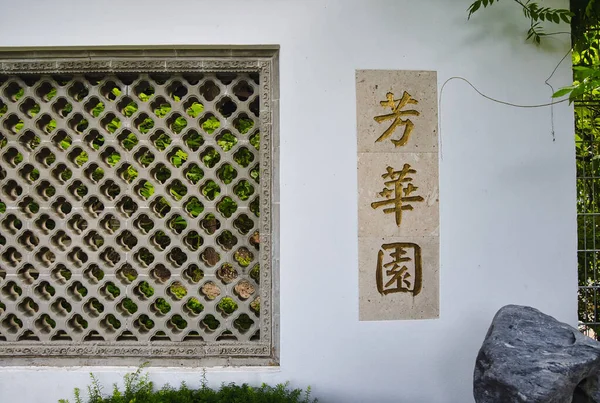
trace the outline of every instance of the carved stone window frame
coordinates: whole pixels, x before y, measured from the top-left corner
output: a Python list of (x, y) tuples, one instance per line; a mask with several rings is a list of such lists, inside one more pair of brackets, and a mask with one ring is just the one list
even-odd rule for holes
[(152, 47), (118, 47), (0, 48), (0, 75), (116, 73), (201, 73), (242, 72), (259, 74), (260, 102), (259, 127), (261, 135), (260, 144), (260, 242), (259, 261), (261, 265), (260, 290), (260, 342), (202, 342), (195, 341), (116, 344), (98, 342), (75, 345), (37, 342), (0, 342), (0, 366), (29, 365), (37, 366), (138, 365), (147, 361), (153, 366), (187, 367), (260, 365), (279, 366), (279, 165), (279, 81), (278, 46), (186, 46), (176, 47), (156, 46)]

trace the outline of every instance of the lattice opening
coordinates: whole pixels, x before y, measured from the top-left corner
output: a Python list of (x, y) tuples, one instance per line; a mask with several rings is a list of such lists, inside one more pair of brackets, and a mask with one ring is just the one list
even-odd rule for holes
[(258, 215), (259, 125), (258, 77), (248, 73), (164, 74), (93, 74), (81, 75), (10, 77), (0, 84), (0, 334), (0, 342), (92, 344), (97, 343), (236, 342), (257, 342), (260, 320)]

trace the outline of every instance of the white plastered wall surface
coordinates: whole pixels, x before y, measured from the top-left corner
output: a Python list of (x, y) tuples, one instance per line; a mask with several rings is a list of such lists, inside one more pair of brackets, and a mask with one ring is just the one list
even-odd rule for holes
[[(215, 386), (222, 382), (276, 383), (289, 380), (294, 386), (312, 385), (317, 397), (326, 402), (388, 402), (435, 403), (472, 401), (472, 373), (476, 354), (495, 311), (507, 303), (528, 304), (571, 324), (576, 324), (576, 264), (575, 171), (572, 109), (565, 103), (554, 106), (554, 121), (549, 108), (519, 109), (486, 101), (461, 81), (449, 82), (441, 99), (440, 226), (440, 319), (420, 321), (358, 322), (355, 69), (437, 70), (439, 87), (451, 76), (464, 76), (486, 94), (521, 105), (549, 102), (552, 90), (543, 83), (568, 50), (568, 35), (553, 35), (541, 49), (523, 42), (527, 25), (519, 10), (506, 1), (466, 22), (466, 10), (470, 1), (427, 0), (247, 1), (83, 1), (0, 0), (0, 46), (193, 45), (280, 44), (280, 154), (281, 166), (280, 259), (281, 367), (275, 368), (209, 369), (208, 381)], [(0, 368), (0, 402), (52, 402), (71, 396), (73, 387), (84, 387), (92, 370), (105, 385), (120, 381), (126, 368), (17, 368)], [(161, 369), (150, 369), (153, 382), (200, 384), (200, 369)], [(571, 75), (568, 57), (549, 81), (556, 88), (569, 83)], [(567, 1), (557, 1), (556, 6), (568, 7)]]

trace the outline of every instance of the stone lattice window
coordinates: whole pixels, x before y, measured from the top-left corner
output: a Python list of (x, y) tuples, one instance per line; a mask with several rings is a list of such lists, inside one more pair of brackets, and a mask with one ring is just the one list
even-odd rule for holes
[(19, 363), (31, 358), (48, 357), (54, 362), (87, 362), (134, 363), (151, 358), (155, 364), (264, 364), (276, 361), (272, 283), (273, 129), (275, 50), (244, 51), (190, 50), (158, 50), (154, 51), (38, 52), (0, 52), (0, 362)]

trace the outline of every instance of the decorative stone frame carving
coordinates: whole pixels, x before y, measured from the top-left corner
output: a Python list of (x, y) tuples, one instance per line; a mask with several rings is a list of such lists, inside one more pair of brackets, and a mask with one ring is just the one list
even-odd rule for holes
[(260, 239), (259, 261), (261, 266), (260, 275), (260, 340), (255, 342), (212, 342), (194, 341), (141, 343), (137, 342), (88, 342), (77, 344), (66, 342), (0, 342), (0, 365), (137, 365), (148, 360), (152, 366), (186, 366), (190, 367), (222, 365), (278, 365), (279, 322), (278, 279), (279, 196), (278, 191), (278, 96), (278, 46), (262, 47), (230, 47), (226, 49), (213, 47), (184, 47), (175, 49), (167, 47), (137, 48), (96, 48), (24, 49), (0, 48), (0, 75), (44, 75), (106, 73), (199, 73), (244, 72), (259, 74), (260, 112), (259, 116), (260, 142), (260, 215), (259, 219)]

